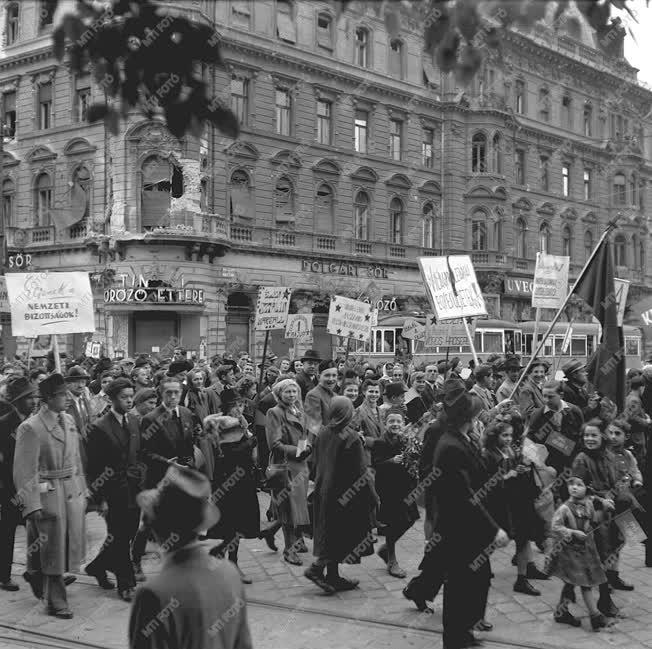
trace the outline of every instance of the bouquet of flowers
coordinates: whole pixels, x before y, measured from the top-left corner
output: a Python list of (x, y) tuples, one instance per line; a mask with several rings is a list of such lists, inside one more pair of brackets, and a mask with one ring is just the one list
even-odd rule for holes
[(415, 424), (407, 426), (401, 435), (403, 439), (402, 464), (406, 469), (411, 477), (418, 481), (419, 477), (419, 466), (423, 445), (419, 429)]

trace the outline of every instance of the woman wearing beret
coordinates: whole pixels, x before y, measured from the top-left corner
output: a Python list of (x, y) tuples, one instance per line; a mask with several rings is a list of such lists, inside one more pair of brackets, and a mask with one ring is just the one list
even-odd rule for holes
[(266, 436), (270, 451), (270, 465), (279, 466), (287, 465), (287, 473), (269, 480), (273, 506), (277, 520), (281, 523), (284, 537), (284, 550), (283, 554), (285, 561), (293, 565), (303, 565), (298, 553), (308, 552), (300, 529), (310, 523), (307, 498), (309, 473), (307, 459), (312, 450), (308, 440), (308, 434), (305, 424), (305, 418), (300, 406), (300, 388), (294, 379), (283, 379), (275, 384), (271, 390), (278, 404), (268, 410), (266, 416)]

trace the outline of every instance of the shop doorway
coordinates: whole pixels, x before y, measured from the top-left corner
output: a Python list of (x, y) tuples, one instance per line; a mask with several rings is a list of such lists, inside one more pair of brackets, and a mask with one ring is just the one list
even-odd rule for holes
[(172, 353), (172, 348), (178, 344), (179, 324), (177, 313), (172, 314), (163, 312), (151, 312), (143, 314), (133, 314), (133, 334), (130, 338), (133, 342), (130, 352), (131, 357), (141, 353), (162, 353), (164, 349), (170, 349), (169, 357)]

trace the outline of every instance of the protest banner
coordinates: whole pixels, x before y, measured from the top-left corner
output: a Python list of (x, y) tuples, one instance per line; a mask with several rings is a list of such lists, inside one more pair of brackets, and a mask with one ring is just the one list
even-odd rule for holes
[(623, 326), (626, 305), (630, 283), (630, 281), (616, 278), (614, 278), (615, 298), (617, 303), (618, 315), (618, 326)]
[(422, 257), (418, 259), (421, 272), (437, 323), (454, 319), (487, 315), (484, 299), (477, 281), (471, 258), (467, 255), (457, 255), (445, 257)]
[[(437, 347), (451, 347), (464, 346), (468, 344), (466, 330), (461, 320), (452, 321), (439, 324), (433, 322), (434, 318), (432, 314), (427, 317), (423, 340), (424, 342), (424, 351), (433, 350)], [(473, 319), (469, 332), (472, 338), (474, 336), (476, 323)]]
[(369, 340), (371, 333), (371, 329), (372, 309), (370, 304), (341, 296), (335, 295), (331, 300), (327, 327), (327, 331), (333, 335), (365, 341)]
[(46, 272), (39, 273), (9, 273), (5, 275), (12, 319), (12, 331), (14, 336), (36, 337), (46, 335), (95, 332), (95, 325), (93, 302), (93, 296), (88, 272)]
[(266, 331), (278, 329), (285, 329), (289, 307), (291, 294), (291, 290), (286, 287), (260, 287), (259, 292), (256, 310), (254, 330), (259, 331)]
[(559, 309), (568, 296), (569, 256), (556, 256), (538, 252), (536, 261), (535, 272), (532, 288), (532, 307), (541, 308)]
[(287, 321), (285, 331), (285, 338), (294, 339), (301, 339), (312, 338), (313, 334), (313, 316), (310, 312), (309, 314), (291, 314), (287, 316)]
[(8, 298), (6, 281), (4, 276), (0, 276), (0, 313), (10, 313), (9, 299)]
[(418, 340), (423, 340), (425, 336), (425, 326), (421, 324), (414, 318), (406, 318), (403, 325), (402, 334), (403, 338)]

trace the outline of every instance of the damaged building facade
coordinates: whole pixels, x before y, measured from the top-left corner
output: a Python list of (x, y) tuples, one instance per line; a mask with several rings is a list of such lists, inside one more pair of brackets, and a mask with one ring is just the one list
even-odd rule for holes
[[(385, 355), (407, 350), (400, 333), (405, 318), (428, 310), (416, 259), (422, 255), (471, 254), (491, 318), (516, 323), (533, 319), (529, 300), (537, 250), (571, 256), (571, 277), (576, 277), (610, 219), (620, 212), (625, 217), (614, 239), (619, 277), (630, 280), (632, 301), (645, 297), (652, 285), (646, 211), (650, 201), (650, 112), (652, 93), (636, 82), (636, 71), (622, 58), (622, 30), (616, 25), (608, 42), (599, 41), (576, 9), (554, 32), (543, 22), (527, 33), (507, 32), (501, 62), (488, 56), (480, 74), (463, 89), (423, 52), (423, 26), (406, 18), (399, 37), (390, 35), (375, 3), (352, 3), (338, 21), (329, 3), (304, 0), (186, 0), (183, 14), (217, 27), (226, 69), (201, 69), (215, 96), (231, 105), (242, 123), (241, 137), (233, 142), (208, 125), (202, 137), (173, 138), (162, 124), (133, 113), (114, 137), (102, 124), (85, 123), (86, 107), (104, 95), (89, 75), (76, 76), (52, 57), (50, 19), (37, 0), (1, 3), (4, 39), (0, 76), (6, 132), (2, 168), (4, 232), (9, 255), (30, 255), (32, 270), (89, 270), (95, 294), (96, 334), (65, 337), (66, 351), (79, 354), (89, 340), (101, 342), (107, 355), (162, 354), (179, 343), (199, 356), (246, 350), (260, 357), (264, 337), (252, 330), (258, 287), (275, 285), (292, 287), (291, 313), (313, 313), (314, 345), (325, 357), (342, 350), (343, 342), (325, 332), (329, 298), (334, 294), (368, 300), (379, 308), (378, 326), (368, 353)], [(278, 331), (270, 336), (276, 355), (296, 352)], [(3, 332), (11, 332), (7, 313), (3, 314)], [(47, 350), (47, 339), (35, 346)]]

